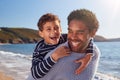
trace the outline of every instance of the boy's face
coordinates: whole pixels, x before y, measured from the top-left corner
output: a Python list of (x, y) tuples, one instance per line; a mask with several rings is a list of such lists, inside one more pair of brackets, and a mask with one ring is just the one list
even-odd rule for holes
[(54, 45), (58, 43), (60, 38), (61, 33), (61, 29), (59, 21), (55, 20), (57, 21), (46, 22), (43, 26), (43, 30), (41, 31), (39, 31), (39, 35), (44, 39), (47, 44)]
[(82, 21), (77, 20), (73, 20), (69, 23), (68, 28), (68, 42), (70, 47), (72, 51), (77, 52), (84, 52), (88, 44), (90, 39), (91, 39), (92, 36), (94, 36), (93, 32), (89, 32), (88, 28), (86, 26)]

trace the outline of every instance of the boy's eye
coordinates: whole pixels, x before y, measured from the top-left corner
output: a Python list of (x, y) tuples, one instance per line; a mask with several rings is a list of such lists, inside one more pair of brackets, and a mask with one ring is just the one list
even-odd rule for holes
[(50, 31), (52, 29), (48, 28), (47, 31)]
[(53, 29), (58, 30), (60, 28), (57, 26)]

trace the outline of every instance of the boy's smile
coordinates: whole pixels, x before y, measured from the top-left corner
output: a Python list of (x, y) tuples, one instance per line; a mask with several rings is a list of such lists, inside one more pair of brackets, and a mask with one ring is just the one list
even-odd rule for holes
[(56, 36), (52, 37), (50, 37), (50, 39), (55, 40), (57, 40), (59, 38)]

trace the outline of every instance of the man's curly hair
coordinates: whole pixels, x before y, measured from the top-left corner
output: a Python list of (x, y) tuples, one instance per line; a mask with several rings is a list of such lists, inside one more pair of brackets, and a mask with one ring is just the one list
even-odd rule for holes
[(86, 25), (88, 27), (89, 31), (93, 31), (95, 28), (97, 30), (99, 26), (99, 23), (95, 15), (95, 14), (90, 11), (86, 9), (78, 9), (73, 11), (72, 11), (69, 15), (67, 19), (68, 19), (68, 26), (70, 22), (70, 21), (74, 20), (78, 20), (83, 21)]
[(41, 16), (37, 24), (38, 27), (41, 32), (43, 29), (43, 25), (47, 22), (55, 21), (58, 20), (60, 24), (60, 20), (57, 15), (55, 15), (51, 13), (46, 13), (48, 14), (43, 14), (45, 15)]

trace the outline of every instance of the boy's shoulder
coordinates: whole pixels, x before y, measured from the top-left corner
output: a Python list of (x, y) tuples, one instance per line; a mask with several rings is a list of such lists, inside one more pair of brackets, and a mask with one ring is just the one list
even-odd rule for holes
[(44, 45), (44, 39), (42, 39), (38, 41), (36, 45), (36, 47), (43, 45)]
[(65, 39), (66, 41), (67, 39), (67, 34), (65, 33), (60, 35)]
[(39, 40), (37, 44), (44, 43), (44, 39), (40, 39), (42, 40)]
[(64, 43), (65, 42), (67, 41), (67, 34), (63, 33), (65, 34), (61, 34), (61, 38), (59, 39), (62, 39)]

